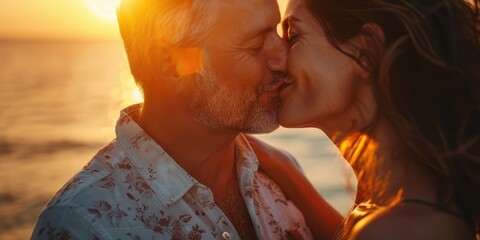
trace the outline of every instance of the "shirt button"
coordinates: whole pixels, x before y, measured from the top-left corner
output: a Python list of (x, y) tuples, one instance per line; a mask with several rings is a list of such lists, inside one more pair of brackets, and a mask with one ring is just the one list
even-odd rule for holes
[(222, 235), (223, 239), (227, 239), (231, 237), (230, 236), (229, 232), (223, 232)]

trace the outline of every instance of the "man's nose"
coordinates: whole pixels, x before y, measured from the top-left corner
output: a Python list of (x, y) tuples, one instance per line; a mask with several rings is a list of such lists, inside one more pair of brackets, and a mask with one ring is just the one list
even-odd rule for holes
[(273, 40), (272, 42), (271, 57), (269, 58), (267, 63), (270, 70), (272, 71), (276, 71), (284, 73), (287, 71), (287, 44), (281, 37), (277, 36)]

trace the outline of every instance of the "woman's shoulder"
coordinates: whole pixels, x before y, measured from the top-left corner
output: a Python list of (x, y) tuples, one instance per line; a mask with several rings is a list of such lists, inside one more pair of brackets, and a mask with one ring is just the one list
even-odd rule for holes
[(351, 235), (351, 239), (360, 240), (366, 240), (389, 239), (393, 240), (400, 239), (422, 240), (426, 239), (449, 240), (463, 239), (467, 240), (470, 239), (475, 240), (475, 236), (469, 228), (467, 223), (450, 214), (420, 205), (412, 204), (400, 204), (395, 206), (381, 209), (367, 216), (356, 224), (352, 230)]
[(272, 160), (279, 161), (282, 163), (288, 163), (284, 165), (289, 167), (293, 166), (303, 173), (303, 171), (301, 167), (295, 158), (291, 154), (286, 151), (276, 148), (250, 135), (245, 134), (245, 137), (255, 153), (258, 159), (260, 160), (261, 164), (269, 166), (269, 162)]

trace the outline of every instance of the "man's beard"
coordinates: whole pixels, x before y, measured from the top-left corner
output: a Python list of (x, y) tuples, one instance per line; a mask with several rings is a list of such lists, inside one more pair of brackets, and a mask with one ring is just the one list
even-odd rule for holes
[(212, 70), (207, 59), (206, 59), (203, 67), (195, 80), (195, 90), (191, 105), (191, 110), (195, 119), (200, 122), (209, 126), (219, 129), (248, 133), (268, 133), (278, 128), (277, 113), (280, 101), (278, 96), (269, 100), (267, 104), (262, 105), (259, 100), (265, 90), (268, 86), (281, 81), (281, 76), (276, 76), (270, 83), (262, 84), (253, 92), (245, 92), (239, 89), (231, 89), (218, 81), (217, 77)]

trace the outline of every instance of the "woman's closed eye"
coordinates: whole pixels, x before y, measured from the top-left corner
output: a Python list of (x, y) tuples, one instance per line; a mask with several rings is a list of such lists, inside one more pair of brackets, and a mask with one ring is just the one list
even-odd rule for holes
[(292, 21), (293, 21), (291, 17), (289, 17), (282, 22), (283, 38), (284, 40), (288, 42), (290, 46), (294, 45), (297, 41), (299, 36), (300, 36), (299, 31), (297, 31), (296, 27), (292, 26)]
[(286, 38), (286, 41), (292, 45), (296, 42), (299, 35), (298, 33), (294, 32), (289, 30)]

